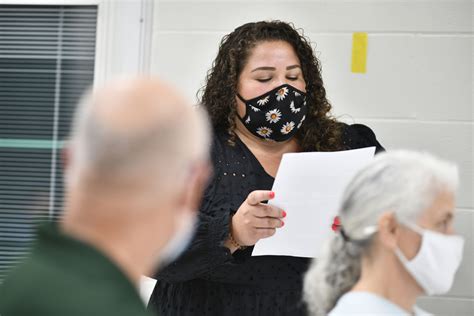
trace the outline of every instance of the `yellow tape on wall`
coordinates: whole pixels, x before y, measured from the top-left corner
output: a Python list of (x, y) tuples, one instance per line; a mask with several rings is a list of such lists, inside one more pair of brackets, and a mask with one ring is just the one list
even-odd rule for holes
[(354, 73), (366, 73), (367, 55), (368, 35), (364, 32), (357, 32), (353, 34), (352, 57), (351, 71)]

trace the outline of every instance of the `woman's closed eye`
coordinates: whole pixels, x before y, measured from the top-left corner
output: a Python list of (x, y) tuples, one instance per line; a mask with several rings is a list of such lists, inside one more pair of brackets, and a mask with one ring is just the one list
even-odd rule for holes
[[(258, 78), (254, 80), (256, 80), (260, 82), (268, 82), (272, 80), (274, 78), (268, 77), (270, 78)], [(286, 79), (292, 81), (297, 81), (299, 78), (299, 76), (287, 76)]]

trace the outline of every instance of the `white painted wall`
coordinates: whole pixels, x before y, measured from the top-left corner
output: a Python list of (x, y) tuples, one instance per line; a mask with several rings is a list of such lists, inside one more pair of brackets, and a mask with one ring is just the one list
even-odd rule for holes
[(153, 14), (153, 0), (69, 0), (65, 2), (72, 4), (76, 1), (80, 1), (84, 2), (89, 1), (96, 2), (99, 6), (97, 37), (97, 49), (94, 85), (99, 86), (106, 82), (120, 77), (148, 73), (150, 68), (150, 61), (151, 41)]
[[(465, 258), (452, 290), (447, 296), (421, 299), (419, 304), (428, 310), (441, 315), (474, 315), (473, 240), (474, 223), (473, 116), (473, 31), (472, 26), (473, 2), (462, 0), (342, 0), (286, 1), (224, 0), (204, 1), (154, 0), (154, 28), (152, 39), (151, 72), (177, 84), (191, 99), (202, 84), (206, 73), (216, 54), (221, 37), (243, 23), (265, 19), (278, 19), (291, 22), (303, 30), (314, 43), (323, 68), (323, 76), (330, 100), (334, 107), (334, 113), (344, 121), (365, 123), (373, 128), (382, 144), (388, 149), (403, 148), (426, 150), (458, 163), (461, 171), (461, 186), (458, 199), (459, 214), (455, 225), (467, 239)], [(367, 74), (354, 74), (350, 72), (352, 33), (357, 31), (369, 32)]]

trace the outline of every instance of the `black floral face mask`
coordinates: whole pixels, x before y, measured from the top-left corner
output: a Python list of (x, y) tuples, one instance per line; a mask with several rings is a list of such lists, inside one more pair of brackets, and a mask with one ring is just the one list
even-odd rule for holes
[(280, 142), (288, 140), (294, 136), (297, 131), (302, 125), (306, 117), (307, 112), (306, 99), (306, 93), (299, 90), (288, 84), (284, 84), (258, 97), (248, 100), (243, 99), (238, 93), (237, 96), (246, 104), (246, 112), (243, 118), (239, 117), (243, 124), (251, 133), (260, 138)]

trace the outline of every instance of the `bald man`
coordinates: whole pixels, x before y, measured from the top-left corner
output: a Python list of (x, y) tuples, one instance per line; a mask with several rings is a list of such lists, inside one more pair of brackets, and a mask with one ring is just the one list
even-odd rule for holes
[(6, 279), (0, 291), (0, 312), (1, 316), (44, 315), (53, 316), (128, 315), (146, 315), (145, 308), (137, 289), (141, 275), (154, 272), (157, 266), (173, 260), (185, 246), (191, 237), (197, 209), (208, 174), (209, 129), (206, 116), (183, 100), (172, 88), (159, 81), (150, 79), (136, 79), (113, 83), (85, 97), (78, 108), (71, 137), (66, 172), (66, 198), (64, 215), (60, 224), (48, 224), (40, 228), (37, 243), (30, 257)]

